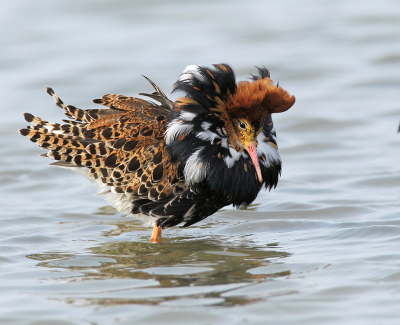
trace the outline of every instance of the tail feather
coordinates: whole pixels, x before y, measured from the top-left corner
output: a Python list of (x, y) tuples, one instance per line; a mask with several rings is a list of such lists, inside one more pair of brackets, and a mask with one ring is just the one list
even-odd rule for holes
[(83, 123), (72, 121), (68, 122), (76, 122), (62, 125), (58, 123), (52, 123), (42, 119), (29, 113), (24, 113), (24, 117), (26, 121), (31, 123), (34, 126), (29, 126), (28, 129), (37, 131), (38, 132), (46, 134), (48, 133), (55, 134), (65, 135), (70, 136), (74, 139), (80, 139), (84, 138), (84, 133), (85, 129)]
[(46, 86), (47, 93), (52, 96), (54, 100), (56, 105), (64, 109), (64, 113), (69, 117), (74, 119), (79, 122), (83, 122), (88, 123), (92, 122), (104, 116), (121, 113), (120, 111), (113, 109), (95, 109), (83, 110), (72, 105), (65, 105), (61, 99), (54, 91), (51, 87)]
[(143, 76), (153, 87), (155, 90), (154, 92), (150, 94), (144, 93), (139, 93), (139, 95), (146, 96), (151, 98), (159, 102), (160, 102), (167, 112), (169, 112), (173, 109), (174, 105), (172, 101), (167, 98), (165, 94), (152, 80), (145, 76)]
[(61, 99), (54, 91), (51, 87), (46, 86), (47, 93), (51, 96), (52, 96), (57, 106), (64, 109), (64, 113), (68, 116), (77, 120), (77, 121), (88, 122), (89, 122), (93, 120), (91, 116), (83, 110), (82, 110), (71, 105), (65, 105), (63, 101)]

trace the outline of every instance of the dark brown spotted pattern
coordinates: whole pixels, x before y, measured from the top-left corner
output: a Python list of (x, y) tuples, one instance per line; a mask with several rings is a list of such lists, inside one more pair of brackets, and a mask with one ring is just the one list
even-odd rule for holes
[(33, 125), (20, 130), (21, 134), (28, 137), (41, 147), (49, 150), (47, 155), (57, 161), (64, 167), (70, 166), (89, 167), (89, 176), (108, 186), (116, 193), (124, 193), (133, 199), (144, 198), (158, 201), (169, 197), (173, 197), (183, 191), (185, 187), (183, 178), (178, 173), (178, 164), (171, 164), (170, 156), (166, 147), (164, 137), (167, 116), (173, 105), (153, 83), (157, 92), (147, 95), (161, 102), (161, 106), (142, 99), (112, 94), (102, 96), (102, 98), (93, 100), (94, 103), (104, 105), (108, 109), (97, 109), (83, 110), (70, 105), (65, 105), (49, 86), (46, 91), (54, 98), (57, 105), (64, 109), (65, 114), (73, 120), (64, 120), (65, 124), (50, 123), (28, 113), (24, 114), (25, 119)]

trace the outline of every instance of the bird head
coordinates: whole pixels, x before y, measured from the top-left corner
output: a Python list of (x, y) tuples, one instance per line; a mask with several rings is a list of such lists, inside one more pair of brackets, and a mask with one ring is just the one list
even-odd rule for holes
[(264, 74), (264, 78), (257, 78), (252, 82), (239, 82), (233, 94), (228, 90), (223, 100), (215, 99), (218, 102), (217, 109), (224, 121), (229, 139), (229, 141), (234, 149), (240, 153), (244, 148), (248, 153), (255, 167), (259, 182), (263, 182), (257, 151), (257, 139), (263, 127), (264, 122), (267, 116), (273, 113), (283, 112), (287, 110), (294, 104), (295, 98), (291, 96), (283, 89), (274, 85), (267, 71), (261, 69), (260, 74)]
[[(272, 113), (285, 112), (295, 103), (295, 97), (279, 86), (274, 84), (270, 78), (269, 71), (265, 68), (258, 68), (259, 75), (252, 77), (253, 81), (243, 81), (236, 83), (234, 72), (228, 64), (218, 64), (210, 68), (198, 66), (188, 66), (183, 73), (174, 87), (174, 91), (182, 91), (186, 93), (185, 97), (178, 98), (175, 103), (176, 108), (170, 119), (166, 134), (167, 145), (173, 143), (185, 134), (221, 147), (221, 152), (226, 152), (225, 163), (229, 169), (241, 157), (250, 157), (252, 163), (259, 182), (263, 182), (262, 169), (260, 165), (260, 156), (265, 155), (273, 158), (273, 154), (266, 145), (261, 145), (259, 141), (269, 138), (264, 136), (260, 138), (263, 130), (273, 130), (265, 124), (273, 124), (269, 117)], [(197, 180), (205, 175), (197, 172)], [(207, 168), (207, 164), (202, 164), (200, 170)]]

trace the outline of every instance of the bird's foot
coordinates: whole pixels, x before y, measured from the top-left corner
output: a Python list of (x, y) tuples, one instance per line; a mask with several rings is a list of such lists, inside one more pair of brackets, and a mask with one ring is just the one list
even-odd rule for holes
[(157, 226), (157, 225), (155, 222), (152, 234), (150, 241), (154, 243), (159, 243), (160, 241), (162, 228)]

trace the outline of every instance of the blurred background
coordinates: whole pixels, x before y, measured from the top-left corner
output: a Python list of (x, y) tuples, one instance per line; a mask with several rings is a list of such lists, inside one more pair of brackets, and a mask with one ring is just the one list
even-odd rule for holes
[[(400, 115), (400, 9), (398, 2), (389, 0), (281, 1), (127, 1), (85, 0), (31, 1), (16, 0), (0, 2), (0, 113), (0, 291), (0, 324), (267, 324), (397, 324), (400, 317), (400, 266), (399, 159), (400, 137), (397, 133)], [(153, 90), (141, 74), (149, 77), (167, 94), (188, 64), (208, 65), (222, 62), (231, 64), (239, 80), (246, 80), (260, 65), (269, 68), (273, 80), (296, 96), (296, 104), (287, 112), (274, 116), (283, 167), (282, 177), (275, 191), (262, 193), (248, 210), (234, 210), (229, 207), (188, 229), (170, 229), (160, 245), (148, 243), (151, 228), (118, 213), (100, 197), (94, 195), (96, 189), (82, 177), (69, 171), (47, 166), (51, 161), (40, 156), (41, 150), (17, 133), (17, 129), (27, 126), (21, 114), (27, 112), (57, 123), (64, 115), (45, 91), (44, 85), (52, 86), (65, 103), (85, 109), (97, 107), (90, 101), (110, 92), (132, 96)]]

